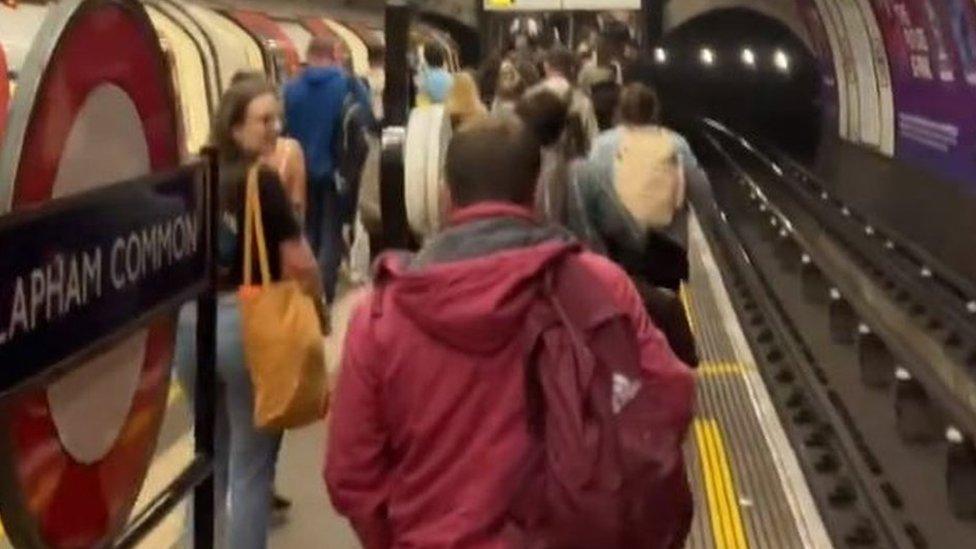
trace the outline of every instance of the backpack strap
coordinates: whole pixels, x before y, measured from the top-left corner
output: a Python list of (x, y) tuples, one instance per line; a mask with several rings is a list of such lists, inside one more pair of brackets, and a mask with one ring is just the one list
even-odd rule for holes
[(553, 262), (542, 273), (539, 302), (529, 314), (525, 333), (527, 354), (525, 377), (529, 429), (535, 435), (541, 438), (545, 431), (546, 406), (542, 383), (541, 359), (545, 344), (546, 332), (557, 326), (565, 332), (571, 345), (579, 367), (578, 377), (582, 385), (587, 386), (595, 373), (596, 360), (587, 342), (587, 333), (614, 319), (625, 315), (614, 304), (609, 292), (603, 290), (603, 284), (580, 262), (579, 249), (577, 251)]

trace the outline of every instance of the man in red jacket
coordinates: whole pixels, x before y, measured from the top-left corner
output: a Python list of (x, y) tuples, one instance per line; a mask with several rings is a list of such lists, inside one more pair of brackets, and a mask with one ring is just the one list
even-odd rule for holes
[[(630, 280), (620, 268), (597, 255), (579, 251), (562, 229), (539, 226), (532, 212), (540, 162), (539, 144), (521, 122), (507, 118), (488, 118), (457, 134), (449, 147), (446, 172), (452, 208), (447, 228), (415, 255), (389, 255), (380, 261), (373, 289), (351, 317), (332, 414), (324, 476), (335, 508), (348, 517), (366, 548), (510, 548), (507, 513), (527, 471), (530, 451), (536, 443), (528, 425), (525, 384), (526, 349), (522, 333), (527, 312), (539, 297), (540, 276), (552, 262), (566, 258), (583, 264), (633, 323), (640, 350), (641, 367), (650, 374), (678, 379), (686, 391), (691, 385), (690, 370), (675, 357), (661, 333), (652, 325)], [(690, 397), (686, 409), (674, 411), (677, 416), (690, 417)]]

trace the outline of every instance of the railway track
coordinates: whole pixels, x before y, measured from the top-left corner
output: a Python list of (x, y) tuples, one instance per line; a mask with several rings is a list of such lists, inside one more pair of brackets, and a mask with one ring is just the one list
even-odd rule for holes
[(974, 502), (976, 495), (976, 455), (972, 441), (975, 400), (970, 397), (974, 370), (972, 309), (968, 291), (881, 228), (873, 227), (845, 206), (819, 192), (815, 178), (794, 164), (765, 156), (758, 147), (715, 122), (704, 123), (694, 134), (696, 145), (713, 180), (713, 189), (693, 193), (708, 239), (719, 244), (723, 273), (768, 385), (836, 546), (965, 548), (976, 533)]

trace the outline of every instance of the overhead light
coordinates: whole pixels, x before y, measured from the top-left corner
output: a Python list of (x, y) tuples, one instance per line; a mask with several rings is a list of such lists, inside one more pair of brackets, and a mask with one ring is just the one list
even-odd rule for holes
[(715, 62), (715, 55), (714, 51), (709, 48), (705, 47), (700, 50), (700, 59), (702, 63), (707, 66), (712, 66)]
[(742, 51), (741, 58), (743, 63), (748, 66), (753, 67), (755, 66), (756, 59), (755, 58), (755, 53), (749, 48), (744, 48)]
[(664, 64), (667, 60), (667, 53), (665, 49), (661, 47), (654, 48), (654, 58), (658, 64)]
[(790, 60), (788, 55), (782, 50), (776, 50), (774, 54), (774, 64), (776, 68), (784, 72), (788, 71), (790, 67)]

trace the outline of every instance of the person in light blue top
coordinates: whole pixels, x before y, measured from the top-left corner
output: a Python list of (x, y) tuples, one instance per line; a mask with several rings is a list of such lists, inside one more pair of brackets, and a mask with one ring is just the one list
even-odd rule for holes
[(707, 184), (707, 178), (686, 139), (679, 134), (661, 126), (659, 122), (659, 102), (653, 90), (642, 84), (631, 84), (624, 89), (618, 109), (619, 127), (600, 134), (594, 143), (587, 160), (578, 164), (570, 177), (569, 228), (593, 248), (611, 257), (633, 275), (653, 285), (677, 291), (682, 281), (686, 281), (688, 274), (687, 258), (689, 210), (686, 204), (675, 211), (671, 224), (664, 229), (648, 230), (637, 223), (617, 193), (615, 183), (616, 162), (626, 130), (637, 128), (663, 130), (673, 143), (688, 187), (700, 188)]
[[(618, 150), (621, 136), (621, 129), (617, 127), (600, 134), (594, 142), (589, 155), (589, 160), (604, 169), (611, 170)], [(686, 173), (690, 172), (699, 168), (698, 160), (685, 137), (680, 134), (669, 129), (668, 131), (671, 136), (677, 150), (678, 156)], [(605, 181), (612, 182), (612, 177), (607, 177)]]
[(424, 56), (425, 66), (421, 69), (419, 85), (418, 86), (421, 92), (427, 95), (431, 102), (435, 104), (441, 104), (445, 103), (453, 85), (453, 77), (445, 67), (445, 55), (443, 49), (435, 44), (427, 44), (424, 49)]

